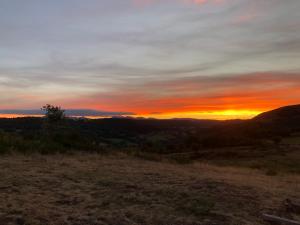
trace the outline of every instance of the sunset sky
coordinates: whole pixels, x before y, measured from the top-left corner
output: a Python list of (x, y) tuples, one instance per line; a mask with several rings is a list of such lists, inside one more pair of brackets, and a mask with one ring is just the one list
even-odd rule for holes
[(138, 116), (162, 118), (177, 118), (181, 117), (223, 119), (248, 118), (264, 111), (282, 106), (300, 103), (300, 0), (25, 0), (0, 0), (0, 114), (33, 114), (44, 104), (60, 105), (64, 108), (76, 110), (86, 116)]

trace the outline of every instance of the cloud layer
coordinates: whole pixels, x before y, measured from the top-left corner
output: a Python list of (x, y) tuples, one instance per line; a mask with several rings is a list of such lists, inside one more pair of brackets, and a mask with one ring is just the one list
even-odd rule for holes
[(130, 110), (143, 115), (155, 112), (159, 114), (178, 112), (184, 113), (187, 112), (208, 112), (230, 110), (249, 110), (262, 111), (275, 108), (281, 105), (295, 104), (300, 101), (300, 74), (296, 73), (278, 73), (260, 73), (238, 74), (234, 76), (209, 76), (189, 77), (172, 80), (151, 82), (138, 85), (128, 85), (110, 92), (92, 95), (85, 98), (75, 100), (72, 104), (85, 107), (98, 108), (102, 108), (109, 105), (110, 109), (115, 110), (120, 107), (126, 110)]
[(145, 115), (175, 113), (204, 112), (216, 110), (265, 110), (288, 104), (299, 103), (300, 49), (300, 2), (296, 0), (165, 0), (121, 0), (101, 1), (95, 0), (79, 1), (59, 0), (47, 1), (29, 0), (22, 4), (19, 0), (0, 1), (0, 109), (27, 109), (38, 108), (46, 103), (59, 104), (66, 108), (85, 108), (111, 112), (128, 112)]

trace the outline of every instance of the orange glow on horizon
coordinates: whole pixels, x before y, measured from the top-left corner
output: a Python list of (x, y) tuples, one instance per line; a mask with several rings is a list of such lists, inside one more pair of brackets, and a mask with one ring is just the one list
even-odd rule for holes
[[(139, 114), (128, 117), (140, 118), (138, 117), (148, 118), (165, 119), (180, 118), (203, 119), (223, 120), (240, 119), (250, 119), (263, 112), (264, 111), (254, 110), (245, 110), (241, 109), (243, 110), (231, 110), (209, 111), (201, 111), (179, 112), (173, 112), (145, 114)], [(29, 115), (7, 114), (0, 114), (0, 118), (13, 118), (36, 117), (42, 117), (42, 115)], [(92, 119), (110, 118), (111, 117), (95, 116), (85, 116), (85, 118)]]
[(192, 112), (178, 112), (168, 113), (152, 114), (138, 115), (134, 117), (148, 117), (160, 119), (182, 118), (203, 119), (223, 120), (240, 119), (250, 119), (254, 117), (263, 112), (264, 111), (252, 110), (222, 110), (218, 111), (210, 111), (196, 112), (198, 111)]

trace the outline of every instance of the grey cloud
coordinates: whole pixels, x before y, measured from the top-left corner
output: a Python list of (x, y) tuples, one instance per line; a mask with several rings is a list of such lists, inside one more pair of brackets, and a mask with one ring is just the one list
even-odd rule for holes
[[(126, 0), (99, 1), (61, 0), (48, 1), (28, 0), (26, 4), (16, 0), (5, 0), (0, 2), (0, 86), (2, 95), (7, 95), (0, 98), (0, 104), (6, 103), (9, 98), (22, 105), (22, 92), (34, 95), (39, 94), (39, 102), (55, 93), (62, 95), (67, 93), (74, 98), (101, 92), (122, 90), (128, 86), (138, 89), (140, 85), (155, 81), (165, 81), (188, 77), (198, 77), (202, 74), (219, 79), (228, 74), (241, 73), (245, 74), (257, 71), (300, 71), (297, 59), (300, 55), (300, 27), (299, 0), (231, 0), (218, 7), (201, 7), (180, 5), (172, 6), (168, 3), (142, 9), (133, 8), (131, 2)], [(249, 21), (236, 22), (239, 17), (247, 13), (250, 8), (256, 15)]]

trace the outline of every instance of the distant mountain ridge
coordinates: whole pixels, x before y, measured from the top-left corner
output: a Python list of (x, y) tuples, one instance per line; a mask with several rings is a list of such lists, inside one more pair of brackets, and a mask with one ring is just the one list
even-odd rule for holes
[[(92, 120), (88, 119), (66, 119), (53, 130), (54, 135), (50, 142), (49, 147), (59, 145), (64, 149), (68, 149), (72, 146), (76, 149), (86, 149), (89, 145), (91, 149), (99, 149), (102, 145), (111, 146), (108, 148), (133, 148), (151, 152), (166, 153), (193, 151), (198, 151), (205, 149), (214, 149), (228, 147), (262, 146), (266, 143), (273, 143), (272, 148), (278, 146), (282, 139), (296, 136), (300, 138), (300, 105), (293, 105), (280, 108), (263, 113), (252, 119), (246, 120), (230, 120), (226, 121), (210, 120), (182, 119), (169, 119), (161, 120), (157, 119), (133, 118), (118, 118), (96, 119)], [(20, 148), (23, 148), (26, 141), (30, 142), (29, 147), (41, 143), (40, 148), (43, 148), (44, 141), (41, 137), (49, 139), (48, 130), (46, 133), (46, 121), (42, 118), (34, 118), (27, 117), (23, 118), (7, 119), (0, 118), (0, 143), (1, 141), (1, 135), (12, 135), (12, 141), (6, 146), (13, 145), (15, 141), (14, 137), (18, 137), (21, 141)], [(72, 144), (76, 138), (79, 146)]]
[(296, 105), (294, 105), (281, 107), (273, 110), (262, 113), (252, 119), (255, 120), (269, 120), (267, 121), (274, 120), (280, 120), (284, 119), (287, 120), (296, 119), (300, 119), (300, 104)]
[[(128, 112), (115, 112), (105, 111), (86, 109), (69, 109), (65, 110), (66, 115), (72, 117), (103, 117), (132, 116), (134, 115), (134, 113)], [(0, 115), (3, 114), (9, 114), (24, 115), (28, 115), (29, 117), (35, 115), (39, 115), (41, 116), (45, 113), (41, 110), (34, 109), (24, 110), (13, 109), (11, 110), (0, 110)]]
[(252, 122), (262, 124), (271, 127), (272, 129), (285, 130), (291, 130), (291, 132), (296, 132), (300, 131), (300, 104), (296, 105), (287, 106), (283, 107), (263, 113), (257, 116), (251, 120)]

